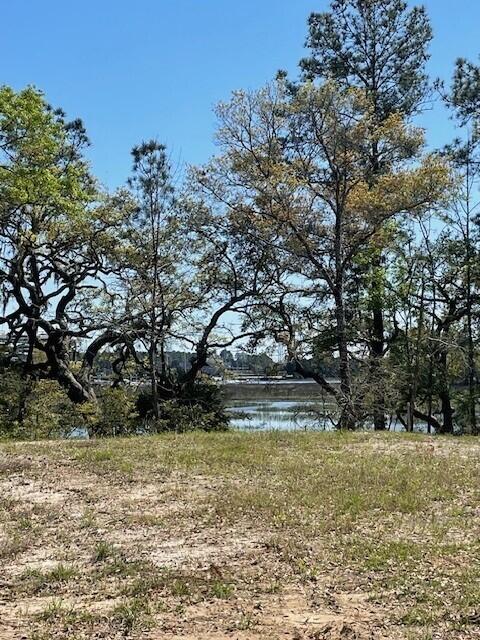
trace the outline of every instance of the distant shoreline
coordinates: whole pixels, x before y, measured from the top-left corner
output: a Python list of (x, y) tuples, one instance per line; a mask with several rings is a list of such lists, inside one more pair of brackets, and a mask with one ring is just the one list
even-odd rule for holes
[[(273, 398), (291, 399), (296, 398), (311, 398), (313, 399), (322, 397), (322, 388), (316, 382), (309, 380), (255, 380), (248, 382), (235, 382), (221, 383), (221, 388), (223, 397), (228, 400), (248, 398), (266, 399)], [(333, 379), (330, 382), (334, 385), (338, 384), (338, 381)]]

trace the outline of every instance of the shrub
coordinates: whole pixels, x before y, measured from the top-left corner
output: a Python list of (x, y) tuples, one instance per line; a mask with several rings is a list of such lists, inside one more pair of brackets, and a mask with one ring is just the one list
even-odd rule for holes
[(14, 367), (0, 371), (0, 437), (19, 439), (39, 439), (65, 437), (72, 433), (75, 429), (83, 425), (83, 418), (77, 407), (70, 401), (66, 393), (56, 381), (50, 380), (29, 380), (23, 379), (18, 369)]
[(208, 379), (202, 378), (189, 387), (182, 389), (175, 398), (163, 401), (161, 405), (161, 418), (157, 421), (153, 421), (153, 410), (151, 394), (147, 389), (142, 391), (137, 400), (137, 411), (143, 420), (147, 430), (156, 432), (167, 431), (184, 432), (196, 430), (211, 431), (227, 431), (229, 419), (224, 408), (219, 387)]
[(135, 405), (136, 400), (134, 394), (128, 389), (118, 387), (103, 389), (99, 394), (98, 416), (96, 422), (92, 427), (93, 433), (97, 436), (109, 437), (136, 434), (139, 430), (139, 417)]

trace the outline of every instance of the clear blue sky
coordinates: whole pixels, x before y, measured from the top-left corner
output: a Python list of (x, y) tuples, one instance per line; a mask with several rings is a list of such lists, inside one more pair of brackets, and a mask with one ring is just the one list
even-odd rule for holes
[[(295, 75), (298, 61), (303, 56), (307, 17), (312, 10), (323, 11), (329, 6), (326, 0), (82, 0), (8, 0), (2, 6), (3, 27), (0, 48), (2, 70), (0, 82), (18, 89), (31, 83), (44, 91), (51, 104), (64, 108), (70, 117), (82, 117), (93, 145), (89, 153), (95, 173), (107, 185), (113, 188), (123, 183), (130, 170), (129, 148), (143, 139), (155, 137), (168, 144), (175, 159), (190, 163), (202, 163), (212, 154), (215, 122), (211, 107), (237, 88), (256, 88), (272, 78), (278, 68), (285, 68)], [(427, 0), (425, 4), (430, 14), (435, 34), (430, 69), (433, 76), (450, 77), (455, 57), (462, 56), (477, 60), (480, 49), (478, 26), (480, 22), (480, 2), (476, 0)], [(421, 122), (429, 128), (429, 140), (432, 145), (448, 141), (451, 127), (438, 109), (423, 116)]]

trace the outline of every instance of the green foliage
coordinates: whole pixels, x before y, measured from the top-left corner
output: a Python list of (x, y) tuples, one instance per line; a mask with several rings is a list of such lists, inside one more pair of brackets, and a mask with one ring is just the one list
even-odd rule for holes
[(472, 121), (477, 122), (480, 114), (480, 67), (469, 61), (463, 58), (459, 58), (456, 62), (452, 90), (452, 104), (456, 111), (456, 115), (460, 122), (465, 123)]
[(0, 369), (0, 437), (15, 437), (18, 433), (18, 426), (17, 422), (20, 398), (24, 396), (26, 392), (26, 383), (22, 380), (19, 372), (15, 367)]
[(221, 409), (216, 409), (208, 410), (205, 405), (195, 400), (176, 400), (163, 403), (161, 409), (161, 416), (156, 425), (157, 432), (166, 431), (173, 431), (181, 433), (194, 430), (211, 431), (225, 431), (228, 426), (228, 418)]
[(137, 432), (139, 427), (138, 416), (135, 405), (135, 398), (134, 394), (125, 388), (118, 387), (102, 389), (99, 396), (98, 418), (92, 428), (95, 435), (105, 437), (129, 435)]
[(73, 404), (68, 398), (63, 390), (55, 380), (43, 380), (35, 383), (32, 394), (30, 395), (27, 410), (22, 428), (36, 439), (68, 434), (75, 429), (77, 413)]
[(332, 0), (329, 12), (311, 14), (308, 22), (309, 30), (307, 43), (311, 56), (300, 61), (305, 77), (335, 78), (343, 81), (349, 86), (363, 86), (370, 94), (375, 94), (376, 110), (381, 119), (396, 111), (409, 115), (417, 109), (426, 92), (428, 83), (424, 67), (428, 57), (428, 45), (432, 37), (432, 30), (424, 7), (409, 8), (404, 0), (389, 0), (361, 2), (357, 0)]
[(121, 626), (125, 635), (129, 635), (133, 631), (137, 629), (147, 630), (152, 624), (151, 617), (151, 606), (142, 598), (132, 598), (121, 603), (114, 608), (112, 617), (115, 622)]
[(153, 412), (151, 394), (147, 391), (143, 391), (139, 396), (137, 402), (137, 410), (147, 426), (147, 430), (160, 432), (165, 431), (184, 432), (196, 430), (209, 431), (225, 431), (228, 427), (228, 417), (224, 410), (219, 387), (206, 379), (199, 379), (192, 385), (182, 389), (174, 399), (164, 401), (161, 405), (161, 412), (159, 421), (152, 421)]
[(113, 557), (116, 555), (116, 551), (115, 547), (111, 544), (105, 541), (100, 541), (95, 547), (92, 559), (93, 563), (99, 563), (104, 562), (108, 559)]
[(152, 406), (150, 393), (144, 391), (138, 394), (124, 387), (99, 389), (97, 406), (88, 404), (76, 405), (70, 401), (64, 389), (55, 381), (50, 380), (30, 381), (22, 379), (19, 371), (7, 370), (0, 373), (0, 437), (15, 439), (42, 439), (68, 437), (73, 433), (86, 431), (96, 437), (105, 437), (133, 435), (147, 431), (169, 431), (184, 432), (193, 430), (218, 431), (227, 429), (228, 421), (217, 386), (205, 380), (199, 381), (177, 398), (161, 403), (161, 418), (157, 421), (152, 420)]
[(9, 213), (8, 223), (22, 224), (17, 230), (27, 245), (44, 242), (47, 237), (54, 243), (79, 240), (84, 233), (89, 233), (89, 223), (93, 212), (85, 208), (96, 196), (94, 182), (89, 173), (87, 165), (80, 157), (79, 150), (86, 141), (85, 133), (80, 121), (67, 124), (61, 111), (50, 108), (39, 91), (31, 87), (17, 93), (9, 87), (1, 87), (0, 92), (0, 129), (2, 141), (2, 149), (8, 157), (8, 164), (0, 166), (0, 194), (5, 211)]
[(14, 368), (0, 371), (0, 437), (20, 439), (40, 439), (60, 437), (65, 437), (83, 425), (83, 417), (76, 407), (68, 398), (65, 392), (55, 380), (44, 380), (34, 381), (22, 378), (19, 368)]
[(460, 433), (472, 434), (471, 413), (471, 405), (472, 399), (475, 404), (475, 409), (478, 416), (480, 413), (480, 390), (477, 385), (475, 388), (473, 399), (467, 389), (463, 389), (455, 392), (452, 395), (455, 408), (455, 423)]
[[(108, 296), (104, 279), (118, 253), (118, 234), (120, 222), (125, 219), (128, 199), (117, 196), (109, 197), (100, 192), (83, 153), (89, 142), (81, 120), (67, 121), (64, 113), (49, 106), (41, 92), (31, 87), (18, 92), (8, 87), (0, 87), (0, 198), (1, 204), (0, 247), (0, 280), (3, 302), (13, 310), (2, 319), (2, 330), (7, 329), (11, 344), (26, 346), (21, 358), (24, 363), (24, 373), (30, 375), (32, 379), (47, 378), (58, 381), (68, 392), (71, 399), (79, 403), (93, 400), (87, 369), (79, 373), (70, 359), (75, 346), (71, 338), (91, 340), (98, 323), (104, 328), (107, 307), (112, 314), (112, 298)], [(35, 349), (43, 358), (32, 358)]]
[(211, 587), (211, 593), (213, 597), (220, 599), (230, 599), (234, 593), (234, 589), (232, 584), (227, 583), (220, 581), (214, 581)]
[(78, 572), (75, 567), (63, 564), (58, 564), (50, 570), (44, 571), (37, 569), (30, 569), (25, 571), (20, 578), (22, 589), (30, 593), (37, 594), (43, 593), (47, 594), (56, 591), (68, 582), (73, 580), (78, 576)]

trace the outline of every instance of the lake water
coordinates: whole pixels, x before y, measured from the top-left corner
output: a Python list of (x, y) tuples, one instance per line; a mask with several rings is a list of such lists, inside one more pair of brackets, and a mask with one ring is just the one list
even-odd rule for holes
[(309, 400), (295, 400), (273, 399), (271, 400), (252, 400), (232, 401), (228, 403), (228, 411), (231, 416), (231, 427), (243, 430), (284, 430), (288, 431), (301, 430), (333, 430), (333, 424), (322, 416), (322, 406), (316, 404)]
[[(228, 402), (228, 411), (231, 416), (231, 427), (242, 430), (278, 430), (293, 431), (332, 430), (334, 426), (331, 421), (322, 417), (325, 408), (308, 400), (291, 400), (273, 399), (271, 400), (243, 400)], [(390, 431), (406, 431), (401, 423), (396, 422), (391, 425)], [(413, 431), (426, 432), (427, 428), (425, 424), (416, 424)]]

